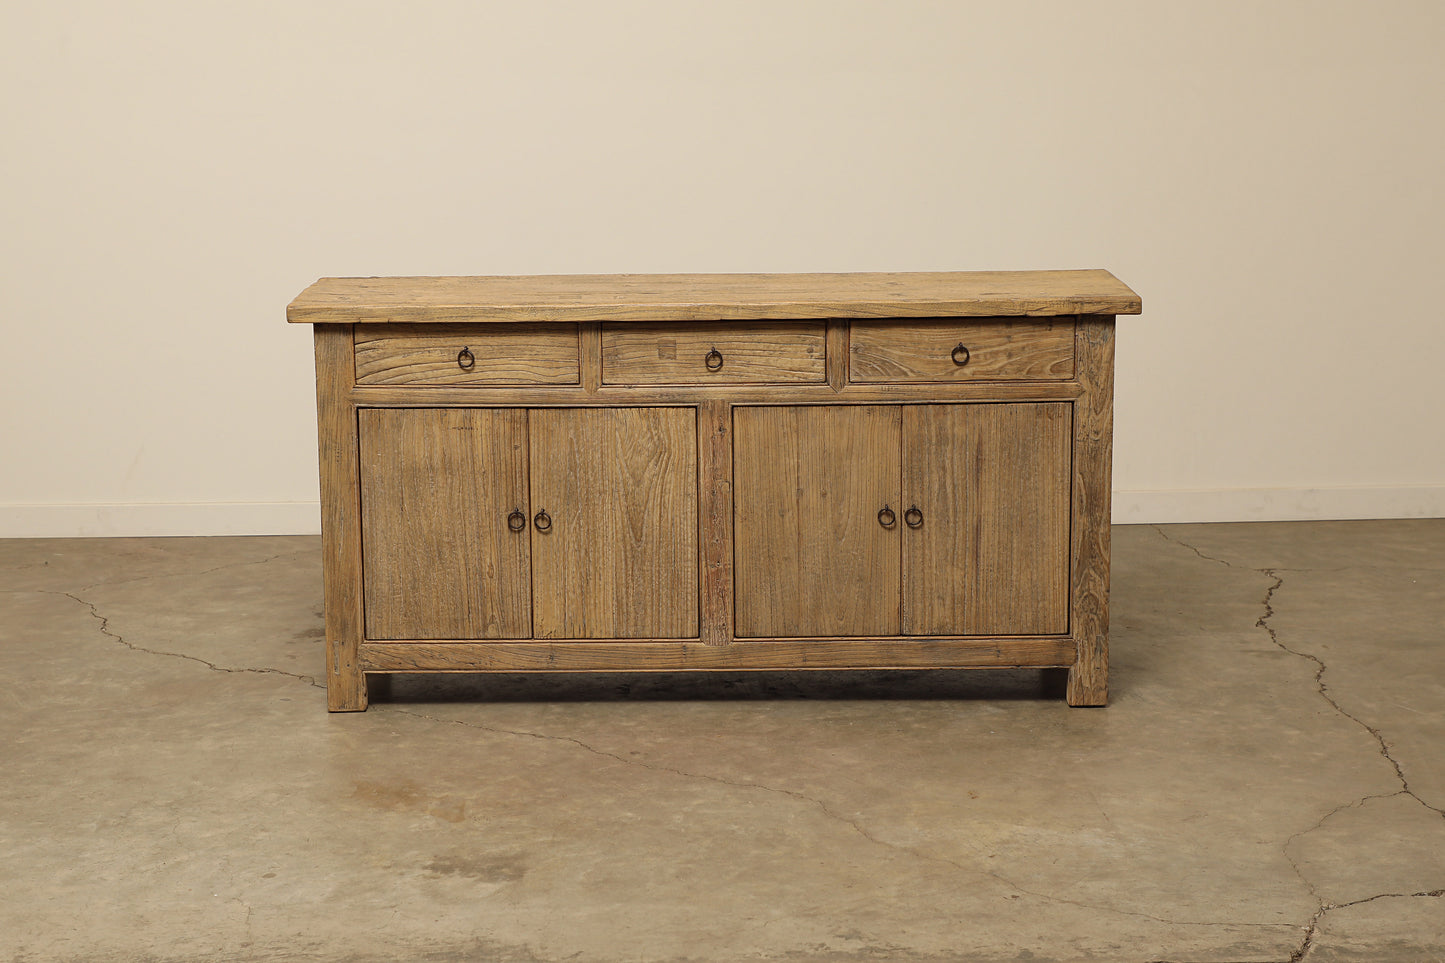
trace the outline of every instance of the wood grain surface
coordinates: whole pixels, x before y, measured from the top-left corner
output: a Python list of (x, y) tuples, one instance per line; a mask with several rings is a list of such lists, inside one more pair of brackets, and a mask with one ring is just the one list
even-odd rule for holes
[(393, 643), (366, 643), (361, 650), (362, 663), (368, 671), (465, 671), (469, 672), (554, 671), (566, 672), (619, 671), (734, 670), (962, 667), (1061, 667), (1071, 665), (1075, 650), (1069, 637), (1055, 638), (972, 638), (966, 639), (753, 641), (720, 646), (689, 642), (644, 640), (620, 641), (561, 640), (552, 642), (432, 642), (421, 640)]
[(732, 641), (734, 604), (733, 579), (734, 566), (733, 541), (733, 444), (732, 407), (725, 402), (710, 401), (699, 404), (697, 411), (700, 570), (701, 640), (707, 644), (722, 645)]
[(480, 402), (493, 405), (537, 407), (586, 405), (632, 407), (643, 405), (694, 405), (707, 401), (725, 401), (739, 405), (774, 404), (829, 405), (841, 402), (882, 404), (954, 401), (1071, 401), (1082, 393), (1075, 382), (963, 382), (946, 383), (849, 384), (835, 390), (828, 384), (652, 386), (602, 386), (587, 394), (581, 386), (489, 387), (484, 392), (464, 387), (358, 387), (351, 392), (351, 400), (362, 406), (476, 405)]
[(847, 385), (849, 324), (846, 320), (837, 319), (827, 322), (826, 337), (827, 383), (834, 392), (842, 390)]
[(357, 651), (363, 635), (362, 538), (359, 486), (359, 464), (356, 411), (349, 398), (353, 377), (351, 325), (324, 324), (314, 327), (318, 425), (327, 692), (328, 708), (332, 711), (363, 711), (368, 705), (367, 687)]
[(903, 532), (903, 624), (905, 634), (1032, 635), (1062, 634), (1068, 632), (1069, 548), (1070, 408), (1069, 404), (914, 405), (903, 409), (903, 504), (920, 507), (922, 523)]
[[(742, 407), (734, 410), (736, 629), (738, 637), (895, 635), (899, 634), (900, 509), (899, 410), (896, 406)], [(876, 515), (888, 505), (899, 519), (890, 529), (880, 525)]]
[[(603, 324), (602, 329), (602, 382), (609, 384), (718, 384), (824, 382), (825, 378), (825, 326), (821, 321), (789, 324), (764, 323), (666, 324)], [(715, 350), (720, 358), (716, 370), (709, 369), (706, 359)]]
[(531, 635), (530, 525), (515, 533), (508, 526), (508, 514), (519, 510), (527, 518), (527, 411), (520, 409), (424, 409), (364, 410), (359, 411), (367, 637), (371, 639), (422, 638), (450, 639), (523, 638)]
[[(329, 708), (366, 709), (369, 673), (416, 671), (627, 671), (1045, 666), (1068, 667), (1068, 703), (1101, 706), (1108, 697), (1108, 607), (1114, 315), (1139, 313), (1139, 297), (1105, 271), (813, 275), (674, 275), (321, 279), (290, 305), (289, 320), (315, 323), (321, 482)], [(511, 510), (526, 515), (524, 531), (506, 529)], [(704, 358), (716, 347), (723, 369), (708, 372)], [(965, 365), (950, 356), (960, 342), (969, 350)], [(886, 504), (896, 521), (879, 525)], [(476, 364), (457, 364), (463, 347)]]
[[(853, 382), (951, 382), (987, 380), (1068, 380), (1074, 373), (1074, 329), (1073, 320), (944, 320), (852, 323), (850, 335), (849, 376)], [(956, 363), (952, 354), (960, 344), (967, 350), (965, 364)]]
[(1109, 667), (1108, 643), (1109, 621), (1111, 486), (1115, 322), (1113, 317), (1081, 318), (1077, 333), (1078, 377), (1087, 391), (1074, 405), (1073, 468), (1073, 539), (1071, 631), (1077, 646), (1077, 658), (1069, 673), (1066, 696), (1072, 706), (1101, 706), (1107, 704)]
[(1138, 314), (1141, 309), (1139, 296), (1105, 270), (905, 273), (786, 274), (570, 275), (493, 277), (322, 278), (310, 286), (288, 305), (287, 320), (297, 323), (592, 321), (665, 321), (986, 316), (1040, 316), (1094, 314)]
[(579, 324), (580, 359), (581, 367), (581, 388), (589, 394), (597, 392), (601, 383), (601, 326), (598, 322)]
[[(530, 324), (510, 326), (446, 325), (387, 325), (358, 327), (356, 337), (356, 380), (359, 385), (471, 385), (579, 384), (579, 342), (576, 324)], [(464, 349), (471, 353), (471, 366), (463, 367), (457, 360)]]
[[(692, 408), (557, 408), (530, 411), (530, 449), (534, 635), (539, 638), (697, 638), (699, 633), (698, 555), (697, 422)], [(550, 531), (540, 532), (534, 516), (544, 510), (551, 519)]]

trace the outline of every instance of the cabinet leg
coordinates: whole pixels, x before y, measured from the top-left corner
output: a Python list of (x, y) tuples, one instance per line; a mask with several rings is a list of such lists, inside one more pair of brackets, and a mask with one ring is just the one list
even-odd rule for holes
[(1107, 640), (1101, 635), (1089, 640), (1079, 640), (1077, 662), (1069, 668), (1066, 692), (1066, 700), (1069, 706), (1105, 706), (1108, 699), (1108, 673)]
[(1114, 318), (1110, 316), (1081, 316), (1076, 325), (1076, 370), (1083, 392), (1074, 405), (1073, 484), (1073, 538), (1071, 624), (1077, 657), (1069, 672), (1066, 697), (1070, 706), (1104, 706), (1108, 699), (1108, 657), (1113, 394)]
[(327, 687), (328, 709), (333, 712), (354, 711), (365, 711), (368, 706), (368, 693), (365, 673), (360, 670), (356, 642), (347, 643), (328, 639), (327, 650)]

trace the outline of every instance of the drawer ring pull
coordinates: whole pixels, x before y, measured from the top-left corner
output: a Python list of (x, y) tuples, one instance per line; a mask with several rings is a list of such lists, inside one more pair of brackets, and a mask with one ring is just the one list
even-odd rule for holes
[(951, 352), (951, 357), (954, 363), (959, 366), (964, 366), (970, 361), (970, 351), (961, 341)]
[(470, 370), (475, 367), (475, 357), (468, 347), (464, 346), (458, 353), (457, 358), (457, 365), (463, 370)]
[(908, 527), (912, 529), (920, 528), (923, 524), (924, 519), (923, 514), (916, 506), (911, 506), (904, 514), (904, 520)]
[(521, 510), (517, 509), (512, 511), (507, 517), (507, 525), (510, 531), (516, 533), (524, 530), (527, 523), (525, 515)]
[(714, 346), (705, 357), (705, 365), (709, 371), (719, 371), (723, 367), (724, 361), (723, 356)]
[(533, 523), (537, 531), (544, 533), (549, 532), (552, 527), (552, 521), (546, 510), (539, 510), (534, 517)]
[(887, 504), (878, 512), (877, 517), (880, 525), (886, 529), (892, 529), (896, 523), (896, 514)]

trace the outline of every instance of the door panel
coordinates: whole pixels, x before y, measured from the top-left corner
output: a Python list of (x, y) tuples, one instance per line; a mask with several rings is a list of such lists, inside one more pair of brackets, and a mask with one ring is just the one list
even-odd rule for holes
[(1005, 404), (923, 405), (903, 409), (903, 501), (923, 511), (922, 525), (903, 533), (903, 622), (905, 634), (990, 635), (1061, 634), (1068, 632), (1071, 407), (1068, 403), (1011, 403)]
[(531, 512), (545, 511), (551, 520), (548, 532), (532, 528), (534, 625), (537, 638), (698, 638), (698, 582), (696, 416), (693, 408), (537, 409), (530, 412)]
[(509, 531), (507, 516), (516, 509), (526, 514), (526, 411), (518, 409), (361, 409), (359, 420), (366, 637), (374, 639), (449, 639), (526, 638), (530, 636), (529, 533)]
[(741, 638), (899, 635), (900, 520), (889, 529), (879, 525), (877, 514), (886, 504), (900, 517), (900, 412), (896, 406), (822, 406), (814, 407), (739, 407), (734, 410), (736, 633)]

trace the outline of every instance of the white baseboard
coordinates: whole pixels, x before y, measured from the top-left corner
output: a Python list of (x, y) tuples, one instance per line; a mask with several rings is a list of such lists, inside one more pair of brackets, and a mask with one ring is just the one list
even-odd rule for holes
[[(1115, 491), (1111, 502), (1115, 524), (1445, 517), (1445, 486), (1405, 486), (1386, 488), (1262, 489)], [(0, 538), (318, 534), (320, 514), (318, 502), (162, 503), (0, 504)]]
[(1112, 521), (1117, 524), (1206, 522), (1324, 520), (1445, 517), (1445, 486), (1430, 486), (1185, 490), (1145, 491), (1114, 491), (1112, 498)]
[(0, 538), (190, 536), (286, 534), (317, 534), (320, 530), (320, 502), (288, 502), (14, 504), (0, 504)]

